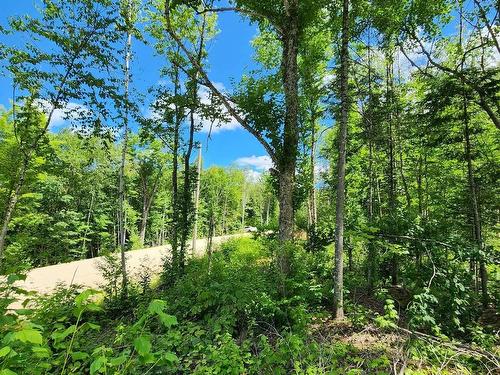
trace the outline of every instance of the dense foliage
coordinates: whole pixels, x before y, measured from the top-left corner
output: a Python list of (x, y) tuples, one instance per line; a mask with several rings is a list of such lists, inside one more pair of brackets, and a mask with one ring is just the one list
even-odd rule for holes
[[(391, 331), (399, 317), (391, 299), (379, 313), (368, 310), (355, 297), (349, 298), (346, 311), (353, 321), (351, 325), (334, 323), (325, 307), (330, 299), (331, 248), (314, 254), (305, 252), (298, 246), (289, 249), (294, 272), (284, 278), (279, 276), (278, 267), (274, 260), (276, 251), (283, 251), (276, 242), (243, 239), (224, 243), (211, 259), (207, 256), (190, 261), (186, 268), (186, 274), (170, 288), (164, 289), (137, 284), (132, 286), (127, 300), (109, 295), (103, 296), (96, 290), (59, 289), (52, 297), (34, 297), (36, 309), (19, 309), (16, 316), (5, 310), (16, 278), (13, 274), (1, 289), (3, 300), (0, 330), (3, 336), (0, 358), (3, 374), (22, 373), (28, 367), (32, 374), (51, 373), (118, 373), (122, 374), (153, 373), (239, 374), (244, 373), (336, 373), (340, 374), (389, 373), (394, 365), (404, 364), (410, 374), (439, 373), (439, 368), (454, 373), (478, 373), (493, 366), (495, 360), (467, 350), (451, 359), (446, 358), (455, 351), (452, 342), (429, 342), (403, 335), (395, 336)], [(488, 349), (494, 339), (478, 329), (470, 340)], [(346, 330), (359, 341), (345, 341)]]
[[(41, 0), (37, 16), (17, 16), (1, 27), (0, 68), (12, 78), (12, 103), (0, 111), (0, 246), (1, 300), (0, 375), (53, 373), (301, 373), (366, 374), (489, 373), (499, 370), (500, 260), (499, 219), (500, 123), (499, 10), (497, 1), (405, 0), (228, 0)], [(209, 47), (218, 32), (218, 13), (236, 13), (255, 27), (253, 64), (229, 89), (211, 79)], [(273, 166), (261, 174), (232, 167), (203, 167), (199, 134), (228, 123), (237, 123), (257, 140)], [(99, 256), (106, 284), (95, 290), (60, 286), (52, 296), (39, 296), (21, 289), (24, 270)], [(137, 278), (127, 267), (126, 251), (157, 245), (169, 246), (161, 272), (153, 275), (144, 269)], [(153, 86), (140, 92), (132, 68), (148, 50), (164, 63)], [(213, 237), (246, 230), (256, 236), (213, 246)], [(192, 237), (207, 237), (207, 247), (193, 252), (204, 257), (189, 257)]]
[[(4, 273), (15, 272), (35, 267), (104, 255), (114, 251), (117, 247), (117, 231), (118, 189), (117, 185), (120, 162), (120, 144), (107, 143), (99, 137), (82, 137), (76, 132), (64, 130), (58, 133), (48, 133), (45, 140), (28, 172), (23, 193), (20, 197), (11, 225), (2, 267)], [(127, 248), (131, 249), (164, 244), (168, 241), (167, 223), (171, 221), (172, 211), (169, 204), (171, 195), (171, 157), (157, 142), (145, 143), (137, 137), (131, 137), (127, 153)], [(216, 207), (217, 212), (213, 214), (214, 236), (229, 234), (241, 230), (242, 225), (265, 225), (268, 201), (264, 201), (261, 193), (266, 184), (251, 179), (243, 170), (213, 167), (203, 171), (202, 190), (200, 205), (199, 235), (204, 238), (208, 233), (212, 214), (211, 207)], [(16, 139), (7, 113), (3, 111), (0, 125), (1, 155), (9, 157), (0, 166), (1, 185), (0, 190), (1, 202), (5, 202), (15, 177), (13, 172), (20, 160), (16, 158)], [(139, 234), (144, 227), (145, 234), (143, 242)], [(146, 203), (151, 199), (150, 208)]]

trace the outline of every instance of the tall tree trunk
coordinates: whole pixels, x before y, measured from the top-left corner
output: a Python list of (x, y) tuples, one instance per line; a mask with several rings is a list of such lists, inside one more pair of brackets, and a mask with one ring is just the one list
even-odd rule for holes
[(198, 233), (198, 213), (200, 194), (201, 181), (202, 161), (202, 148), (200, 143), (199, 150), (197, 166), (197, 176), (195, 193), (194, 202), (194, 222), (192, 246), (192, 254), (196, 256), (196, 248)]
[(334, 297), (334, 310), (335, 318), (340, 320), (344, 318), (343, 299), (343, 263), (344, 239), (345, 189), (346, 152), (349, 103), (348, 81), (349, 65), (349, 54), (348, 50), (350, 25), (349, 24), (349, 0), (343, 0), (342, 23), (342, 36), (340, 56), (340, 86), (341, 114), (339, 132), (339, 151), (337, 165), (337, 176), (338, 180), (337, 185), (336, 208), (335, 247)]
[[(192, 208), (191, 189), (191, 180), (190, 160), (194, 143), (195, 122), (194, 117), (194, 108), (191, 108), (190, 115), (190, 123), (188, 144), (186, 152), (184, 156), (183, 194), (182, 199), (181, 224), (181, 239), (179, 257), (178, 270), (182, 275), (185, 265), (187, 240), (190, 232), (189, 213)], [(196, 91), (195, 89), (193, 95), (197, 95)]]
[[(123, 293), (127, 293), (128, 278), (127, 278), (125, 250), (126, 242), (126, 232), (125, 193), (125, 174), (126, 156), (128, 145), (128, 127), (129, 103), (128, 105), (129, 95), (130, 69), (131, 49), (132, 35), (128, 30), (125, 49), (125, 67), (124, 71), (125, 81), (125, 102), (124, 125), (123, 147), (122, 150), (119, 180), (119, 244), (121, 256), (122, 282)], [(127, 18), (130, 18), (131, 4), (127, 3)]]
[[(479, 250), (483, 248), (481, 221), (479, 210), (479, 206), (472, 162), (470, 135), (469, 119), (467, 107), (467, 99), (464, 92), (463, 99), (464, 133), (465, 149), (465, 155), (467, 163), (467, 168), (468, 184), (473, 227), (472, 228), (473, 238)], [(487, 273), (484, 258), (481, 254), (479, 257), (479, 274), (481, 282), (481, 287), (482, 303), (484, 308), (488, 308), (489, 298), (487, 284)]]
[(246, 179), (243, 183), (242, 199), (241, 212), (241, 228), (244, 229), (245, 225), (246, 207), (246, 202), (247, 198), (246, 193), (247, 195), (246, 186)]
[(266, 227), (269, 223), (270, 207), (271, 202), (271, 198), (269, 195), (267, 198), (266, 210), (265, 223)]
[(316, 115), (314, 111), (311, 117), (312, 128), (311, 129), (311, 136), (310, 159), (311, 169), (310, 174), (311, 188), (309, 194), (309, 209), (310, 225), (313, 229), (316, 225), (317, 221), (316, 192), (315, 186), (316, 188), (315, 171), (315, 167), (316, 159), (315, 161), (316, 143)]
[[(86, 225), (86, 226), (83, 237), (82, 246), (82, 253), (86, 251), (86, 242), (90, 224), (90, 220), (92, 213), (94, 202), (95, 195), (95, 191), (93, 188), (91, 196), (91, 200), (87, 216)], [(94, 255), (92, 249), (92, 248), (89, 249), (90, 253), (88, 254), (88, 258), (92, 258)]]
[(150, 191), (148, 190), (147, 177), (143, 176), (143, 185), (142, 189), (143, 199), (143, 205), (141, 218), (140, 229), (140, 240), (142, 245), (144, 245), (147, 228), (147, 224), (149, 219), (150, 210), (156, 195), (159, 183), (161, 177), (162, 169), (160, 168), (156, 177), (154, 181)]
[[(173, 146), (172, 144), (173, 161), (171, 178), (172, 188), (172, 199), (171, 197), (172, 213), (171, 238), (170, 241), (172, 249), (172, 264), (174, 265), (178, 264), (179, 253), (178, 246), (179, 211), (178, 190), (178, 173), (179, 151), (179, 135), (181, 120), (181, 115), (179, 106), (176, 102), (175, 107), (174, 132)], [(180, 89), (179, 76), (179, 69), (174, 66), (174, 96), (177, 97)]]
[[(293, 197), (295, 182), (295, 174), (298, 140), (298, 78), (298, 65), (297, 61), (298, 53), (299, 28), (298, 21), (298, 0), (284, 0), (284, 5), (286, 17), (286, 27), (283, 31), (283, 45), (282, 66), (283, 82), (285, 98), (285, 116), (283, 138), (281, 153), (279, 157), (279, 204), (280, 208), (279, 219), (279, 241), (284, 242), (293, 239), (294, 217)], [(281, 266), (282, 270), (286, 271), (288, 267), (286, 259), (282, 259)]]
[(139, 236), (141, 245), (144, 245), (145, 241), (145, 237), (147, 228), (147, 223), (149, 218), (149, 214), (151, 205), (151, 201), (150, 200), (148, 200), (153, 198), (151, 196), (149, 199), (145, 198), (143, 204), (143, 206), (141, 218)]
[[(462, 95), (464, 129), (465, 155), (467, 163), (467, 172), (472, 221), (472, 232), (474, 241), (479, 250), (483, 248), (481, 221), (479, 209), (479, 205), (472, 161), (472, 155), (470, 137), (469, 117), (467, 103), (468, 101), (466, 92), (464, 88)], [(484, 308), (488, 308), (489, 299), (487, 287), (487, 272), (483, 255), (479, 253), (479, 274), (481, 281), (481, 285), (482, 303)], [(459, 39), (460, 47), (462, 48), (464, 32), (464, 27), (462, 14), (464, 9), (460, 6), (460, 22)], [(475, 259), (471, 259), (471, 264), (476, 271)], [(474, 1), (479, 7), (481, 12), (483, 11), (479, 3), (480, 2)], [(462, 72), (464, 68), (464, 60), (460, 66)], [(481, 13), (485, 20), (487, 23), (486, 15)], [(473, 273), (477, 281), (476, 272)], [(496, 45), (498, 49), (498, 41)], [(461, 83), (465, 86), (465, 82)]]
[[(391, 218), (391, 222), (394, 223), (396, 210), (396, 187), (395, 164), (395, 155), (393, 123), (394, 98), (393, 79), (393, 57), (392, 50), (387, 58), (388, 62), (386, 66), (386, 98), (389, 110), (388, 119), (388, 162), (389, 160), (388, 169), (388, 198), (389, 214)], [(391, 275), (391, 281), (392, 285), (398, 285), (398, 260), (396, 255), (393, 255), (391, 259), (390, 269)]]
[[(373, 119), (371, 110), (372, 106), (371, 102), (373, 98), (372, 85), (372, 69), (371, 46), (371, 33), (368, 37), (368, 105), (365, 116), (366, 123), (367, 127), (369, 155), (368, 156), (369, 192), (368, 197), (368, 219), (371, 226), (374, 220), (374, 178), (373, 155)], [(376, 248), (374, 242), (370, 241), (368, 244), (367, 278), (368, 289), (371, 294), (375, 281), (377, 264), (376, 259)]]
[[(191, 183), (190, 160), (194, 143), (194, 133), (196, 129), (195, 125), (194, 112), (197, 106), (198, 96), (198, 86), (197, 79), (199, 71), (195, 69), (192, 79), (192, 86), (190, 89), (190, 100), (192, 101), (190, 111), (190, 121), (189, 136), (187, 150), (184, 156), (184, 173), (183, 196), (182, 202), (183, 206), (181, 214), (182, 215), (181, 240), (179, 258), (179, 269), (180, 273), (183, 273), (185, 264), (187, 240), (190, 230), (189, 213), (192, 204), (191, 195)], [(202, 25), (200, 31), (200, 38), (196, 55), (196, 63), (199, 67), (202, 61), (206, 23), (206, 16), (204, 13)]]

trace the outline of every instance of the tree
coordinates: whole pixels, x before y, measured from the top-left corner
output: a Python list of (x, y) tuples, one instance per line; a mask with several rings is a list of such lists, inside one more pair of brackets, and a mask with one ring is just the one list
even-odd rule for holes
[[(176, 42), (193, 67), (198, 72), (200, 83), (206, 86), (212, 94), (226, 109), (229, 115), (235, 119), (261, 143), (275, 164), (278, 174), (280, 214), (279, 221), (279, 237), (281, 241), (292, 240), (294, 221), (294, 206), (293, 201), (298, 141), (298, 119), (299, 109), (298, 86), (299, 76), (297, 59), (299, 54), (299, 44), (306, 28), (318, 19), (321, 7), (320, 2), (306, 2), (300, 3), (296, 0), (264, 4), (251, 1), (237, 1), (230, 7), (203, 6), (197, 2), (188, 2), (198, 14), (215, 13), (229, 11), (235, 11), (250, 18), (251, 21), (257, 22), (262, 32), (270, 32), (275, 40), (279, 41), (281, 50), (280, 71), (282, 90), (284, 97), (284, 110), (282, 115), (276, 118), (270, 113), (266, 114), (275, 121), (271, 123), (262, 123), (262, 118), (253, 111), (249, 112), (248, 98), (240, 95), (233, 98), (219, 90), (209, 78), (204, 67), (196, 60), (196, 55), (190, 52), (186, 44), (179, 35), (172, 21), (172, 13), (175, 8), (170, 1), (166, 0), (164, 8), (167, 31)], [(261, 94), (257, 99), (264, 105), (266, 100)], [(272, 104), (266, 110), (272, 109)]]
[[(103, 0), (93, 1), (88, 0), (52, 1), (45, 0), (40, 19), (27, 16), (11, 19), (12, 32), (26, 33), (28, 42), (21, 49), (7, 48), (7, 70), (12, 74), (16, 95), (13, 105), (17, 107), (17, 102), (22, 103), (19, 111), (14, 110), (13, 125), (19, 137), (18, 142), (22, 157), (15, 183), (5, 208), (0, 236), (0, 260), (4, 250), (7, 232), (16, 205), (24, 185), (28, 169), (35, 153), (48, 130), (55, 112), (61, 109), (67, 113), (71, 110), (71, 116), (84, 119), (87, 123), (96, 124), (108, 114), (99, 99), (109, 97), (114, 92), (106, 75), (96, 74), (96, 68), (103, 72), (114, 67), (113, 42), (117, 40), (115, 28), (116, 9)], [(32, 121), (42, 111), (47, 113), (43, 125), (39, 127), (40, 120)], [(83, 100), (82, 104), (68, 107), (69, 100)], [(41, 39), (45, 42), (35, 45), (30, 42)]]
[(337, 183), (335, 241), (335, 264), (334, 297), (334, 313), (336, 319), (344, 319), (343, 300), (343, 263), (344, 241), (344, 217), (345, 195), (345, 182), (347, 131), (348, 124), (349, 102), (349, 88), (348, 84), (349, 74), (349, 45), (350, 31), (349, 0), (343, 0), (342, 15), (342, 31), (340, 57), (340, 83), (341, 111), (339, 126), (339, 154), (337, 164)]
[[(138, 8), (138, 4), (132, 0), (123, 0), (120, 4), (122, 9), (120, 9), (123, 20), (123, 28), (125, 32), (124, 64), (123, 71), (124, 76), (123, 81), (124, 86), (123, 99), (124, 106), (121, 109), (123, 113), (121, 115), (123, 122), (123, 130), (122, 149), (119, 179), (119, 188), (118, 228), (119, 244), (121, 257), (122, 279), (122, 291), (126, 294), (128, 281), (127, 277), (125, 249), (126, 245), (126, 222), (125, 203), (126, 199), (125, 176), (126, 159), (128, 147), (129, 129), (129, 111), (130, 107), (129, 100), (129, 89), (131, 77), (130, 70), (130, 64), (132, 56), (132, 36)], [(142, 230), (141, 232), (141, 240), (144, 241)]]

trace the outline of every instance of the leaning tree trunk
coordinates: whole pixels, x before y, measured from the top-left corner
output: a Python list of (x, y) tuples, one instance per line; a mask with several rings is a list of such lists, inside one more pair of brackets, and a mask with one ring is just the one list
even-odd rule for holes
[(343, 300), (343, 263), (344, 241), (345, 187), (346, 151), (349, 102), (348, 83), (349, 61), (348, 45), (349, 43), (349, 0), (343, 0), (342, 23), (342, 38), (340, 56), (340, 87), (341, 113), (339, 133), (339, 152), (337, 164), (337, 169), (338, 179), (337, 186), (336, 209), (335, 246), (334, 297), (334, 313), (336, 319), (344, 319)]
[(23, 187), (27, 172), (29, 163), (28, 158), (24, 158), (16, 183), (14, 190), (9, 196), (6, 208), (4, 215), (2, 226), (0, 234), (0, 267), (2, 261), (3, 253), (5, 246), (5, 242), (8, 230), (8, 226), (12, 217), (13, 212), (20, 195), (22, 187)]

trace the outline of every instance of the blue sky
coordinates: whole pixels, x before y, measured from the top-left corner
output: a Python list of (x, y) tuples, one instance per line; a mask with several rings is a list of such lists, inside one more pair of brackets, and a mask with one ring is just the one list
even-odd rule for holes
[[(227, 12), (220, 14), (218, 25), (221, 33), (208, 45), (209, 55), (209, 75), (212, 80), (231, 90), (231, 81), (238, 81), (244, 71), (254, 68), (252, 57), (253, 51), (250, 42), (256, 33), (256, 28), (236, 14)], [(230, 166), (235, 165), (251, 168), (256, 171), (261, 171), (269, 165), (268, 159), (262, 146), (248, 133), (240, 127), (229, 126), (212, 132), (211, 140), (207, 142), (208, 133), (202, 132), (197, 135), (197, 139), (203, 143), (204, 168), (214, 165)], [(133, 85), (136, 90), (144, 92), (160, 80), (159, 69), (165, 62), (159, 57), (155, 56), (153, 48), (135, 41), (133, 45), (135, 55), (131, 68), (133, 76)], [(36, 14), (36, 8), (37, 0), (2, 0), (2, 11), (0, 15), (0, 25), (6, 25), (9, 16), (28, 14)], [(0, 72), (0, 104), (7, 108), (10, 107), (12, 80), (4, 75), (5, 72)], [(53, 128), (57, 129), (69, 125), (58, 119)], [(14, 36), (8, 42), (19, 43), (21, 38)]]

